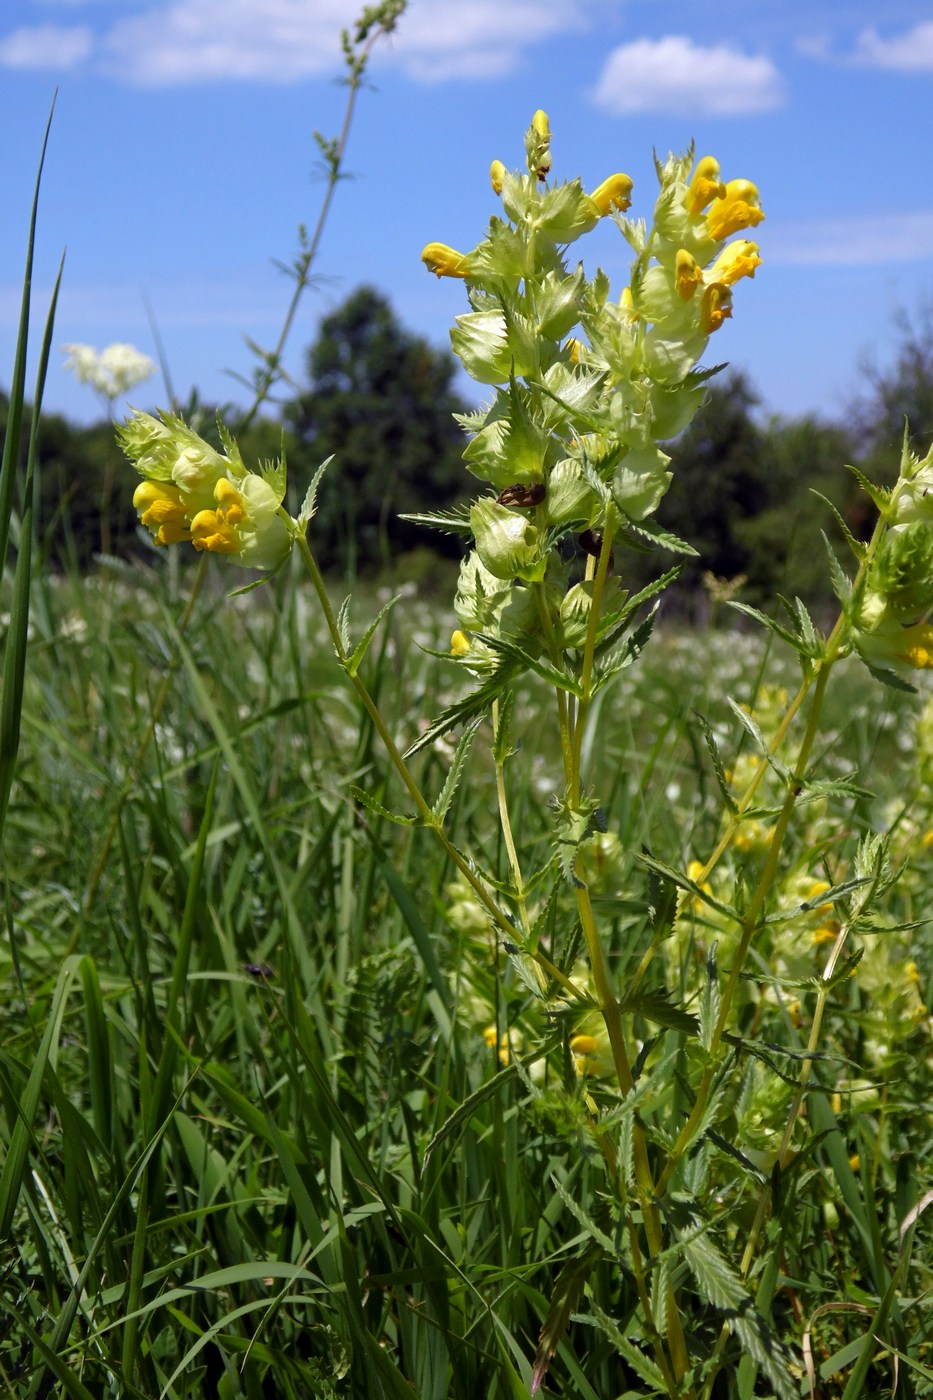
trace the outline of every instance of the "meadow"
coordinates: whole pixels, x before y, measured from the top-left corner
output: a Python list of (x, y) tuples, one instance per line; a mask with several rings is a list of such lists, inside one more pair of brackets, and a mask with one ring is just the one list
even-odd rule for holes
[[(387, 797), (394, 785), (369, 723), (355, 712), (318, 616), (294, 576), (233, 600), (215, 586), (200, 593), (182, 640), (185, 589), (164, 570), (108, 568), (87, 579), (40, 576), (34, 586), (20, 771), (5, 835), (7, 925), (2, 1078), (8, 1144), (21, 1111), (31, 1125), (3, 1250), (2, 1377), (10, 1395), (526, 1395), (539, 1337), (558, 1303), (568, 1310), (544, 1393), (601, 1397), (656, 1394), (640, 1349), (620, 1221), (610, 1207), (587, 1119), (601, 1080), (581, 1077), (568, 1051), (535, 1058), (563, 1037), (573, 1014), (547, 1016), (428, 832), (380, 820), (353, 798), (355, 785)], [(920, 1013), (916, 968), (929, 969), (933, 722), (921, 698), (866, 684), (851, 660), (833, 699), (820, 770), (838, 780), (858, 770), (873, 791), (851, 796), (833, 828), (815, 801), (782, 875), (788, 891), (844, 866), (862, 833), (888, 830), (901, 875), (884, 925), (864, 934), (861, 965), (833, 989), (805, 1135), (781, 1186), (779, 1257), (770, 1283), (775, 1325), (795, 1352), (802, 1395), (881, 1394), (906, 1394), (929, 1394), (929, 1255), (899, 1233), (929, 1171), (929, 1020)], [(721, 803), (698, 711), (726, 745), (741, 746), (724, 694), (761, 709), (764, 660), (771, 686), (794, 685), (794, 667), (749, 630), (680, 631), (662, 626), (599, 715), (601, 746), (585, 759), (606, 794), (606, 828), (620, 838), (593, 877), (614, 973), (623, 983), (661, 910), (641, 850), (684, 866), (719, 834)], [(732, 1223), (716, 1230), (725, 1248), (740, 1246), (775, 1151), (817, 994), (824, 910), (771, 926), (748, 974), (738, 1023), (749, 1046), (690, 1169), (697, 1192), (716, 1191)], [(452, 698), (451, 666), (420, 648), (440, 648), (452, 621), (440, 601), (407, 592), (368, 661), (368, 683), (402, 739)], [(524, 849), (548, 845), (560, 746), (542, 685), (527, 685), (515, 701), (523, 777), (511, 804)], [(481, 733), (448, 821), (457, 843), (507, 878), (488, 734)], [(668, 911), (654, 989), (684, 992), (698, 957), (726, 936), (701, 909)], [(678, 1097), (686, 1036), (634, 1017), (634, 1042), (663, 1065), (649, 1112)], [(692, 1347), (711, 1351), (720, 1325), (713, 1307), (688, 1313)], [(554, 917), (549, 956), (573, 965), (573, 921)], [(425, 754), (418, 775), (430, 789), (444, 782), (443, 754)], [(846, 1382), (868, 1346), (872, 1360), (857, 1391)]]
[[(101, 549), (88, 567), (52, 549), (41, 503), (40, 407), (59, 286), (41, 340), (34, 411), (23, 419), (36, 204), (0, 476), (0, 559), (4, 559), (0, 779), (5, 974), (0, 1067), (0, 1380), (11, 1397), (500, 1400), (546, 1394), (582, 1400), (819, 1400), (932, 1395), (930, 892), (933, 840), (933, 450), (906, 437), (881, 486), (857, 471), (862, 511), (853, 525), (825, 495), (827, 605), (811, 612), (790, 587), (762, 609), (745, 604), (739, 580), (708, 577), (708, 625), (684, 627), (675, 608), (677, 562), (698, 553), (654, 516), (676, 479), (669, 448), (709, 394), (702, 358), (731, 315), (733, 288), (762, 262), (750, 234), (763, 217), (756, 184), (689, 150), (658, 161), (654, 214), (627, 218), (633, 181), (617, 171), (591, 191), (553, 176), (548, 114), (536, 110), (524, 135), (524, 168), (492, 161), (489, 184), (502, 209), (470, 252), (428, 242), (426, 269), (463, 282), (466, 303), (450, 341), (491, 402), (460, 418), (476, 500), (405, 519), (463, 537), (459, 568), (436, 561), (430, 587), (393, 579), (346, 586), (315, 554), (319, 503), (343, 489), (339, 451), (303, 481), (237, 443), (281, 380), (281, 351), (315, 256), (369, 46), (405, 9), (385, 0), (344, 40), (350, 99), (343, 138), (318, 142), (330, 173), (321, 221), (293, 266), (294, 293), (277, 350), (259, 353), (252, 407), (238, 418), (135, 410), (119, 425), (102, 493)], [(633, 256), (627, 285), (567, 265), (567, 249), (607, 218), (616, 222)], [(107, 509), (117, 472), (130, 473), (139, 531), (134, 557), (113, 557)], [(72, 366), (92, 382), (105, 357), (76, 344)], [(139, 356), (118, 345), (110, 363), (139, 383)]]

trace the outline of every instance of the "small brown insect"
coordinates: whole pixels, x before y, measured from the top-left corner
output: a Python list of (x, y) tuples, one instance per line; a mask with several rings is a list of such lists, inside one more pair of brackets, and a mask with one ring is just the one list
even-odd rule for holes
[(545, 487), (542, 483), (536, 483), (529, 486), (522, 483), (516, 483), (504, 489), (497, 498), (497, 504), (522, 508), (537, 506), (544, 500), (546, 492)]
[[(603, 537), (602, 533), (588, 528), (580, 534), (578, 538), (581, 548), (588, 554), (599, 559), (602, 549)], [(614, 557), (610, 550), (609, 561), (609, 569), (614, 566)]]

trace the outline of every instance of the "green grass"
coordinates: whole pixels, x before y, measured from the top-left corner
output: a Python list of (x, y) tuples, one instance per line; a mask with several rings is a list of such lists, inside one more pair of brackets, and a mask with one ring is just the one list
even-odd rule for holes
[[(655, 1394), (624, 1229), (587, 1124), (599, 1080), (580, 1081), (565, 1045), (573, 1016), (547, 1017), (426, 832), (385, 822), (353, 800), (355, 784), (389, 805), (405, 803), (332, 658), (307, 590), (296, 577), (232, 600), (211, 577), (180, 642), (182, 603), (158, 570), (66, 579), (43, 573), (34, 581), (20, 757), (5, 833), (5, 1001), (1, 1008), (0, 1379), (10, 1396), (503, 1397), (527, 1395), (542, 1327), (556, 1342), (543, 1394), (604, 1399)], [(823, 774), (858, 771), (875, 795), (848, 797), (837, 823), (812, 803), (781, 880), (848, 874), (859, 834), (894, 823), (895, 856), (911, 859), (857, 973), (830, 992), (822, 1048), (793, 1165), (782, 1177), (752, 1278), (804, 1396), (808, 1357), (821, 1396), (893, 1394), (933, 1394), (927, 1218), (904, 1228), (930, 1181), (929, 1020), (910, 1018), (903, 967), (912, 958), (929, 995), (929, 853), (923, 839), (933, 819), (913, 723), (921, 700), (869, 688), (852, 666), (833, 698)], [(731, 765), (740, 733), (721, 697), (752, 703), (763, 644), (756, 635), (662, 631), (605, 702), (588, 770), (623, 848), (594, 886), (619, 986), (649, 941), (660, 888), (636, 858), (643, 849), (680, 868), (709, 852), (718, 831), (720, 796), (695, 708), (705, 713)], [(689, 1235), (692, 1197), (716, 1201), (715, 1228), (668, 1265), (695, 1357), (713, 1351), (725, 1313), (695, 1300), (697, 1279), (728, 1313), (731, 1278), (764, 1181), (744, 1152), (782, 1128), (814, 993), (767, 982), (816, 975), (811, 915), (772, 930), (737, 1012), (736, 1033), (771, 1047), (766, 1061), (735, 1049), (705, 1137), (688, 1157), (676, 1194)], [(454, 696), (462, 674), (418, 648), (444, 648), (453, 621), (444, 604), (409, 595), (394, 611), (365, 664), (368, 682), (403, 745)], [(546, 851), (558, 769), (557, 737), (542, 688), (516, 696), (513, 825), (524, 851)], [(682, 1120), (687, 1072), (698, 1042), (634, 1015), (629, 1029), (648, 1066), (639, 1113), (660, 1132)], [(487, 729), (480, 730), (451, 818), (452, 839), (506, 879)], [(703, 968), (713, 942), (727, 963), (728, 936), (701, 906), (657, 946), (651, 982), (701, 1011)], [(715, 1396), (771, 1395), (767, 1363), (741, 1335), (728, 1342)], [(579, 948), (572, 904), (558, 893), (549, 912), (548, 957), (569, 969)], [(444, 784), (443, 754), (415, 760), (429, 794)], [(504, 1066), (483, 1033), (492, 1024), (522, 1051)], [(179, 658), (150, 744), (144, 745), (167, 665)], [(791, 664), (769, 657), (768, 680), (795, 683)]]

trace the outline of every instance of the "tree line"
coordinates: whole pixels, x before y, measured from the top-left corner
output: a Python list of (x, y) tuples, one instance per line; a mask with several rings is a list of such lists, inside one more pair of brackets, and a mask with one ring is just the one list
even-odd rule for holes
[[(875, 480), (894, 479), (905, 429), (923, 451), (933, 436), (933, 307), (912, 320), (901, 318), (897, 353), (888, 368), (866, 367), (842, 422), (815, 416), (761, 418), (759, 396), (745, 375), (732, 371), (712, 380), (706, 402), (682, 437), (667, 446), (675, 479), (657, 515), (658, 524), (693, 543), (699, 557), (685, 562), (680, 582), (683, 599), (696, 594), (704, 574), (728, 581), (744, 575), (743, 597), (753, 602), (789, 589), (816, 604), (829, 593), (822, 533), (839, 538), (829, 500), (855, 535), (862, 533), (872, 513), (855, 476), (843, 468), (852, 463)], [(426, 571), (434, 558), (459, 556), (459, 541), (400, 519), (400, 515), (448, 509), (472, 494), (461, 456), (465, 440), (453, 414), (471, 409), (456, 393), (456, 360), (403, 326), (384, 295), (363, 286), (325, 318), (306, 356), (306, 386), (280, 406), (280, 417), (254, 423), (240, 441), (246, 458), (276, 457), (284, 445), (293, 483), (306, 483), (322, 459), (334, 455), (313, 526), (317, 554), (333, 572)], [(60, 415), (44, 414), (40, 426), (41, 547), (52, 566), (87, 569), (102, 551), (120, 556), (151, 550), (138, 530), (131, 500), (136, 478), (121, 466), (110, 423), (78, 428)], [(637, 585), (658, 571), (656, 555), (627, 558), (625, 573)], [(217, 412), (193, 398), (182, 411), (208, 437)], [(0, 431), (5, 431), (7, 399), (0, 395)]]

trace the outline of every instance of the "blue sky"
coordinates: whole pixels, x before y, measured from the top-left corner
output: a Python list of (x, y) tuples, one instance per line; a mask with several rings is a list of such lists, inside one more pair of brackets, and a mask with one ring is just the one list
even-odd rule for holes
[[(913, 0), (720, 1), (714, 6), (650, 0), (411, 0), (394, 37), (377, 51), (347, 154), (351, 178), (340, 187), (317, 267), (323, 282), (307, 296), (285, 362), (298, 381), (319, 320), (364, 280), (386, 292), (405, 326), (444, 346), (452, 318), (466, 308), (462, 285), (430, 276), (418, 260), (422, 245), (435, 239), (465, 250), (477, 243), (497, 203), (488, 183), (489, 161), (522, 164), (524, 129), (538, 106), (550, 113), (555, 176), (580, 175), (589, 188), (619, 169), (635, 178), (632, 213), (650, 215), (656, 190), (651, 152), (696, 148), (719, 158), (725, 179), (742, 176), (757, 182), (767, 220), (755, 231), (764, 265), (736, 289), (734, 319), (718, 333), (708, 355), (746, 370), (769, 411), (839, 418), (859, 382), (860, 361), (890, 364), (897, 339), (895, 317), (933, 300), (933, 7)], [(250, 373), (245, 335), (265, 345), (275, 340), (291, 289), (273, 262), (291, 260), (298, 224), (314, 225), (322, 194), (312, 131), (335, 135), (344, 112), (337, 33), (361, 8), (360, 0), (7, 0), (0, 12), (0, 190), (0, 385), (9, 386), (30, 200), (42, 131), (55, 87), (58, 97), (42, 191), (36, 279), (38, 328), (61, 251), (68, 248), (55, 343), (128, 341), (155, 355), (146, 302), (156, 318), (180, 398), (195, 384), (208, 401), (247, 399), (228, 371)], [(93, 393), (66, 374), (55, 352), (45, 404), (81, 423), (101, 416)], [(576, 246), (588, 267), (601, 263), (619, 289), (627, 277), (627, 244), (606, 220), (597, 233)], [(166, 402), (162, 385), (153, 380), (131, 396), (142, 407)]]

